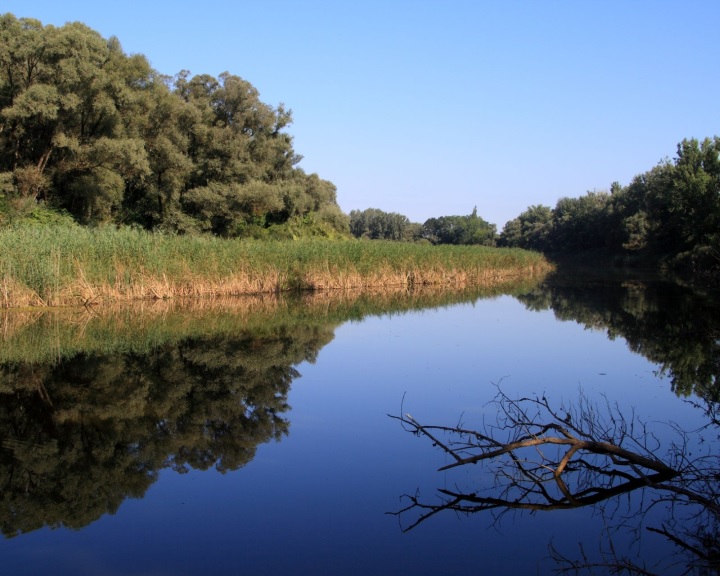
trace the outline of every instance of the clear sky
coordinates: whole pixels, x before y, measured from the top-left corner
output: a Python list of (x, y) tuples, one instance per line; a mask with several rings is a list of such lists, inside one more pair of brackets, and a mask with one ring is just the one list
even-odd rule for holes
[(616, 180), (623, 184), (675, 153), (681, 139), (720, 135), (720, 0), (489, 1), (473, 0), (122, 0), (0, 0), (0, 12), (39, 19), (45, 25), (80, 20), (106, 37), (117, 36), (126, 53), (143, 53), (158, 72), (172, 76), (181, 70), (216, 75), (227, 71), (251, 82), (270, 106), (281, 102), (293, 110), (294, 122), (290, 128), (296, 152), (305, 156), (299, 166), (335, 183), (342, 210), (375, 208), (404, 214), (417, 223), (438, 215), (469, 214), (476, 205), (480, 216), (501, 227), (532, 204), (554, 206), (559, 197), (577, 197), (589, 190), (606, 190)]

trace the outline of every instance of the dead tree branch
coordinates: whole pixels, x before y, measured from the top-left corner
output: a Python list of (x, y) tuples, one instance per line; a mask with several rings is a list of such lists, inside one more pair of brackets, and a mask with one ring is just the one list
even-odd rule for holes
[[(626, 528), (652, 507), (665, 505), (673, 523), (649, 531), (667, 537), (687, 559), (685, 573), (692, 573), (698, 566), (720, 571), (720, 545), (716, 543), (720, 534), (720, 457), (703, 438), (698, 439), (670, 424), (668, 430), (680, 439), (664, 447), (656, 434), (631, 411), (628, 416), (605, 398), (602, 404), (592, 403), (582, 392), (576, 404), (565, 403), (556, 408), (543, 396), (512, 399), (499, 389), (491, 404), (495, 409), (496, 417), (477, 430), (458, 426), (426, 425), (408, 414), (391, 417), (400, 421), (405, 429), (418, 436), (426, 437), (453, 461), (438, 469), (445, 472), (466, 465), (479, 465), (488, 468), (493, 485), (480, 490), (438, 489), (435, 501), (424, 501), (417, 495), (405, 495), (410, 504), (395, 513), (400, 518), (403, 531), (411, 530), (437, 514), (449, 510), (462, 514), (491, 511), (495, 519), (510, 510), (551, 511), (599, 505), (633, 491), (648, 490), (652, 497), (638, 500), (641, 509), (618, 520)], [(599, 565), (586, 561), (570, 562), (555, 551), (553, 556), (571, 573), (577, 566), (614, 568), (617, 573), (651, 574), (645, 568), (617, 555), (611, 541)], [(705, 450), (698, 453), (698, 447), (705, 445)]]

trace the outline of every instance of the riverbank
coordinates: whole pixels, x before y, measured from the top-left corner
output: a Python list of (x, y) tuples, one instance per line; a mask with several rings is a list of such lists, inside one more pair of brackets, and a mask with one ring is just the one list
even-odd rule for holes
[(0, 308), (73, 306), (139, 300), (185, 297), (214, 297), (313, 290), (359, 289), (443, 285), (456, 287), (493, 284), (547, 272), (553, 267), (542, 255), (518, 249), (502, 249), (471, 246), (437, 246), (396, 242), (312, 239), (293, 241), (228, 240), (207, 236), (171, 236), (130, 229), (48, 226), (0, 230)]
[(557, 254), (545, 254), (557, 269), (568, 269), (582, 275), (594, 275), (600, 269), (604, 275), (646, 274), (665, 277), (679, 283), (690, 285), (700, 289), (720, 289), (720, 253), (709, 248), (705, 247), (681, 254), (634, 253), (621, 254), (607, 249), (599, 249), (573, 253)]

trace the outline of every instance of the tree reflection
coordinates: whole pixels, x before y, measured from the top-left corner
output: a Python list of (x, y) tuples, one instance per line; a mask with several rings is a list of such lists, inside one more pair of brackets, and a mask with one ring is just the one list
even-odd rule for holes
[[(665, 443), (656, 429), (643, 422), (634, 414), (626, 416), (615, 403), (595, 404), (582, 394), (576, 405), (564, 404), (555, 409), (545, 397), (512, 399), (499, 390), (493, 402), (497, 417), (480, 429), (424, 425), (408, 414), (395, 416), (407, 431), (427, 438), (453, 461), (439, 470), (477, 464), (486, 466), (489, 472), (477, 485), (467, 488), (439, 489), (435, 500), (424, 500), (418, 495), (405, 495), (409, 505), (396, 512), (404, 531), (409, 531), (436, 515), (448, 511), (464, 514), (490, 512), (496, 521), (510, 510), (551, 511), (591, 506), (605, 517), (610, 532), (598, 554), (590, 554), (581, 546), (579, 559), (563, 553), (551, 545), (551, 551), (561, 573), (581, 573), (598, 569), (619, 574), (720, 573), (720, 456), (717, 452), (718, 421), (711, 422), (701, 430), (687, 432), (671, 424), (672, 440)], [(625, 548), (621, 553), (614, 547), (612, 534), (627, 529), (640, 538), (644, 519), (649, 512), (662, 508), (664, 516), (659, 525), (647, 525), (646, 531), (664, 537), (673, 544), (681, 557), (669, 559), (663, 565), (650, 568), (630, 555)], [(623, 499), (629, 510), (620, 513), (620, 495), (628, 495), (634, 491), (644, 496)]]
[(303, 361), (314, 360), (319, 350), (333, 338), (333, 326), (288, 328), (280, 327), (257, 334), (250, 331), (233, 336), (190, 338), (174, 343), (165, 343), (148, 353), (78, 353), (53, 364), (9, 363), (0, 365), (0, 437), (3, 443), (0, 452), (0, 527), (4, 535), (12, 536), (46, 526), (80, 528), (107, 512), (114, 513), (126, 497), (141, 497), (165, 467), (181, 472), (193, 469), (235, 470), (253, 459), (258, 445), (288, 434), (287, 397), (291, 382), (300, 375), (294, 366)]
[(558, 275), (517, 298), (530, 310), (552, 309), (558, 319), (575, 321), (589, 328), (605, 330), (609, 338), (623, 337), (632, 351), (659, 365), (661, 373), (669, 376), (673, 391), (684, 397), (694, 393), (704, 399), (715, 402), (720, 401), (720, 303), (716, 293), (700, 293), (680, 284), (652, 280), (606, 281), (600, 278), (586, 278), (582, 281), (566, 276)]
[(222, 472), (239, 468), (253, 459), (258, 445), (288, 434), (287, 397), (291, 382), (299, 376), (294, 366), (304, 361), (314, 362), (320, 350), (332, 339), (336, 325), (370, 315), (393, 314), (475, 300), (509, 292), (526, 292), (540, 279), (525, 279), (518, 283), (467, 288), (456, 292), (430, 287), (373, 294), (366, 291), (301, 294), (294, 298), (271, 297), (143, 302), (119, 308), (91, 308), (56, 311), (0, 311), (0, 530), (9, 537), (45, 526), (81, 528), (107, 512), (115, 512), (126, 497), (141, 497), (163, 469), (185, 470), (215, 468)]

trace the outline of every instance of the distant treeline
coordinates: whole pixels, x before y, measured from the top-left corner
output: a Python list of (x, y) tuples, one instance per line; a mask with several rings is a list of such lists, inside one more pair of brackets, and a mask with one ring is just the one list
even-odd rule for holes
[(540, 205), (532, 206), (506, 225), (498, 240), (499, 245), (532, 249), (547, 253), (568, 254), (591, 251), (601, 251), (612, 255), (638, 258), (684, 268), (700, 274), (711, 274), (717, 277), (720, 270), (720, 137), (699, 141), (695, 139), (684, 140), (678, 145), (676, 158), (662, 162), (649, 171), (636, 176), (628, 186), (613, 183), (609, 192), (589, 192), (580, 198), (560, 198), (554, 209)]
[(443, 216), (429, 219), (423, 224), (410, 222), (406, 216), (396, 213), (388, 213), (376, 208), (371, 208), (364, 210), (354, 210), (350, 212), (350, 230), (355, 238), (413, 241), (424, 241), (436, 244), (447, 244), (495, 246), (496, 242), (496, 226), (479, 217), (475, 207), (471, 214), (466, 216)]
[(562, 257), (593, 252), (601, 258), (620, 261), (632, 260), (684, 269), (696, 274), (720, 278), (720, 137), (699, 141), (695, 139), (684, 140), (678, 145), (676, 158), (662, 162), (649, 171), (638, 175), (625, 188), (615, 181), (608, 192), (593, 191), (577, 198), (560, 198), (554, 208), (541, 205), (530, 206), (516, 218), (506, 223), (501, 234), (497, 235), (495, 225), (478, 218), (476, 209), (470, 216), (449, 216), (429, 219), (424, 224), (412, 223), (404, 215), (373, 209), (350, 212), (350, 228), (354, 236), (361, 238), (417, 241), (425, 239), (433, 243), (470, 244), (524, 248)]
[(182, 233), (210, 232), (223, 237), (262, 236), (291, 237), (299, 227), (328, 237), (339, 231), (347, 235), (347, 217), (337, 205), (335, 185), (295, 166), (300, 160), (285, 129), (292, 122), (291, 110), (261, 103), (257, 90), (248, 82), (229, 73), (192, 76), (185, 70), (171, 78), (152, 69), (144, 55), (125, 55), (117, 38), (106, 38), (79, 22), (58, 27), (42, 25), (38, 20), (0, 15), (0, 221), (57, 219), (58, 211), (83, 224), (113, 223)]

